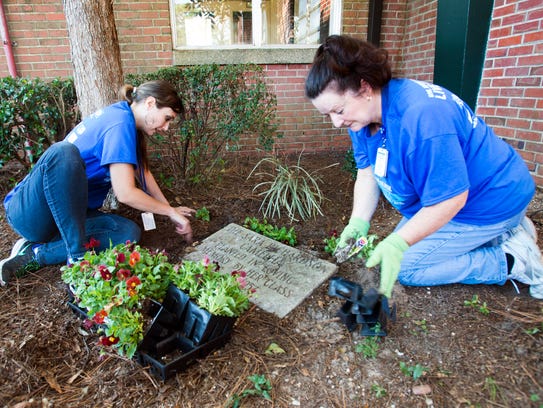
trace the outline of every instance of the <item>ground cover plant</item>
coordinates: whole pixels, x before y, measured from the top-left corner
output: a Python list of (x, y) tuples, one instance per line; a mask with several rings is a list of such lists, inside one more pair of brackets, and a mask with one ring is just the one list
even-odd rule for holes
[[(530, 298), (525, 287), (517, 294), (511, 284), (492, 286), (395, 287), (393, 300), (397, 308), (397, 321), (387, 325), (387, 336), (372, 342), (355, 331), (350, 333), (335, 316), (344, 301), (327, 295), (328, 284), (322, 285), (282, 320), (253, 306), (237, 321), (231, 340), (224, 346), (166, 382), (160, 381), (134, 361), (110, 352), (100, 354), (99, 335), (82, 330), (81, 321), (66, 305), (67, 293), (59, 267), (49, 267), (25, 277), (0, 290), (0, 407), (168, 407), (207, 408), (226, 407), (239, 400), (240, 407), (364, 408), (369, 407), (522, 407), (539, 408), (543, 403), (543, 302)], [(207, 207), (211, 220), (194, 219), (193, 224), (195, 241), (200, 241), (232, 222), (242, 225), (247, 216), (259, 218), (260, 197), (253, 193), (254, 181), (246, 178), (258, 160), (250, 157), (238, 157), (226, 166), (221, 181), (179, 189), (165, 189), (170, 200), (180, 197), (194, 209)], [(349, 174), (341, 170), (345, 153), (302, 156), (301, 165), (310, 172), (338, 162), (320, 173), (324, 215), (291, 224), (286, 214), (273, 221), (273, 225), (295, 227), (297, 248), (333, 262), (333, 258), (324, 249), (323, 241), (334, 228), (340, 232), (351, 212), (353, 182)], [(165, 250), (170, 260), (176, 262), (193, 249), (174, 233), (167, 219), (156, 217), (157, 229), (144, 233), (141, 245), (154, 250)], [(360, 283), (365, 290), (378, 285), (377, 271), (364, 268), (362, 258), (340, 264), (336, 275)], [(379, 206), (370, 231), (382, 238), (392, 231), (400, 217), (383, 201)], [(8, 255), (16, 238), (0, 209), (0, 256)], [(528, 210), (538, 229), (539, 243), (543, 242), (543, 194), (539, 192)], [(0, 169), (0, 192), (4, 195), (11, 184), (10, 179), (19, 177), (21, 168), (11, 165)], [(141, 223), (140, 214), (120, 206), (121, 213)]]

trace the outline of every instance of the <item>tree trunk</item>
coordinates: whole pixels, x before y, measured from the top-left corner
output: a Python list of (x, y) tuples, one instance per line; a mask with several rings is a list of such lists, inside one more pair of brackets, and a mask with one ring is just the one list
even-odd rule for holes
[(123, 82), (123, 77), (119, 46), (113, 10), (113, 0), (63, 0), (64, 10), (67, 23), (68, 33), (71, 49), (71, 54), (74, 71), (74, 81), (78, 100), (78, 104), (82, 117), (86, 117), (98, 109), (112, 103), (117, 100), (117, 92)]

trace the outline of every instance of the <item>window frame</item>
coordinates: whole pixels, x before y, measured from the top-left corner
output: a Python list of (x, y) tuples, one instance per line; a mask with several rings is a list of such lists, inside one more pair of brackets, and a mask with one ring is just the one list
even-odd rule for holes
[[(299, 64), (311, 63), (319, 44), (292, 44), (262, 45), (260, 40), (261, 36), (253, 34), (253, 44), (242, 44), (223, 46), (176, 46), (175, 41), (176, 31), (175, 0), (170, 0), (170, 19), (173, 55), (173, 65), (226, 64), (248, 63), (259, 64)], [(341, 34), (343, 0), (332, 0), (331, 6), (329, 30), (330, 34)], [(253, 12), (253, 32), (257, 32), (255, 26), (262, 29), (258, 24), (261, 19), (261, 13)], [(251, 0), (253, 9), (260, 9), (262, 0)]]

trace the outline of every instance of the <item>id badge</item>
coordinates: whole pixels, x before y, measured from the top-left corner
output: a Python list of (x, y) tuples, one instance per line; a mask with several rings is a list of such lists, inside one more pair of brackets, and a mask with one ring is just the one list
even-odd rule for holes
[(377, 149), (377, 152), (374, 172), (376, 176), (381, 177), (386, 177), (387, 172), (388, 156), (388, 150), (385, 148), (381, 147)]
[(141, 214), (144, 226), (144, 230), (146, 231), (153, 230), (157, 227), (156, 226), (153, 213), (147, 212)]

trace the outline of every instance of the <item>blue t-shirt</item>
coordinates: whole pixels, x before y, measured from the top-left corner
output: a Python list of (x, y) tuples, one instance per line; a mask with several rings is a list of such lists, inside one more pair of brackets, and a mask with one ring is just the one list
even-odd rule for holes
[(88, 180), (88, 208), (93, 209), (101, 207), (111, 185), (109, 165), (115, 163), (128, 163), (137, 166), (137, 135), (135, 119), (130, 107), (125, 100), (111, 105), (94, 113), (86, 118), (80, 123), (66, 136), (65, 140), (77, 146), (86, 165), (86, 172)]
[(455, 221), (478, 225), (487, 225), (503, 221), (518, 213), (528, 205), (535, 191), (535, 184), (523, 160), (513, 148), (495, 135), (490, 127), (477, 117), (466, 104), (455, 95), (438, 85), (406, 79), (392, 79), (382, 90), (382, 129), (371, 136), (368, 126), (356, 132), (348, 130), (352, 140), (355, 161), (358, 168), (374, 167), (378, 148), (385, 147), (388, 152), (387, 172), (384, 178), (374, 175), (383, 194), (392, 205), (409, 219), (423, 207), (434, 205), (469, 190), (466, 204), (455, 217)]

